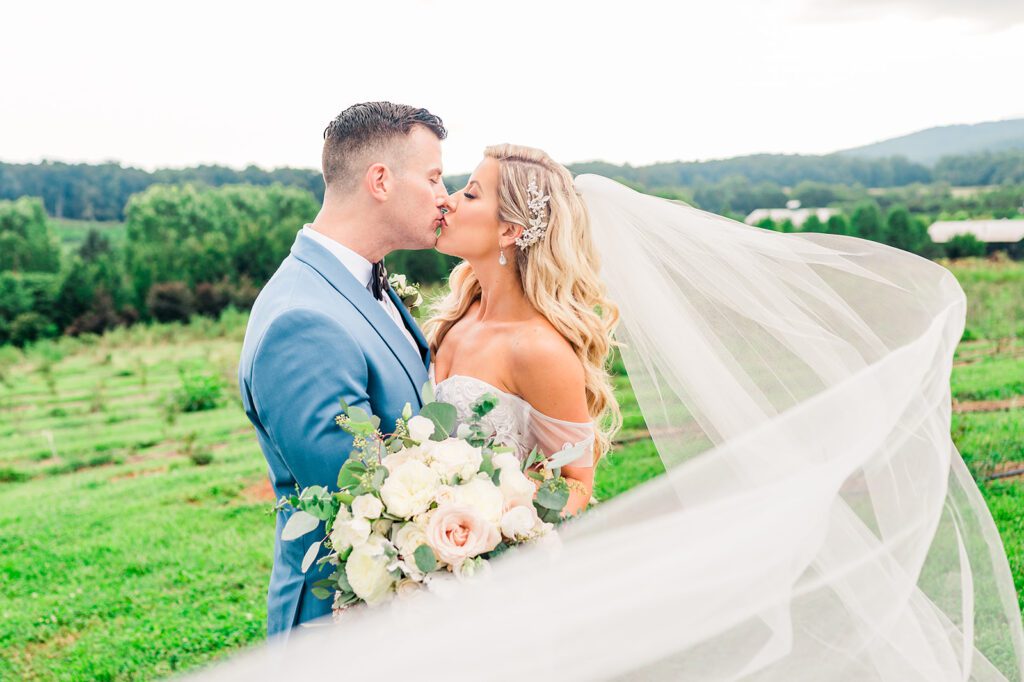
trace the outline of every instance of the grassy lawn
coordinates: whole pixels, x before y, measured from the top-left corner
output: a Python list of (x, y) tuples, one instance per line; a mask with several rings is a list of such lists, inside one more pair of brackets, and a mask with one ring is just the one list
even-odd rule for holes
[[(235, 370), (246, 318), (230, 313), (219, 322), (199, 319), (189, 326), (165, 325), (118, 330), (103, 337), (44, 342), (24, 352), (0, 348), (0, 588), (0, 679), (122, 680), (165, 676), (224, 656), (265, 636), (265, 590), (270, 572), (273, 529), (263, 456), (238, 402)], [(1011, 331), (1024, 337), (1024, 267), (988, 270), (970, 262), (954, 269), (969, 291), (968, 338), (959, 346), (952, 384), (956, 400), (993, 400), (1024, 394), (1024, 344)], [(1024, 461), (1024, 410), (954, 414), (953, 437), (967, 463), (979, 478), (1003, 464)], [(625, 416), (624, 441), (601, 462), (595, 494), (604, 500), (663, 471), (625, 377), (618, 376), (617, 389)], [(1005, 542), (1019, 593), (1024, 590), (1024, 489), (1014, 480), (981, 484)], [(175, 411), (175, 395), (189, 376), (202, 376), (223, 387), (217, 408), (194, 412)], [(973, 306), (973, 289), (987, 303)]]

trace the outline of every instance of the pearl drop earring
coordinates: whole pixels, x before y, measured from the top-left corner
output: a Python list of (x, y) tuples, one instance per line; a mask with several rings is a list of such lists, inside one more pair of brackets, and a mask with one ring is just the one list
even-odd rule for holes
[(503, 248), (499, 247), (499, 265), (504, 266), (507, 264), (507, 260), (503, 250)]

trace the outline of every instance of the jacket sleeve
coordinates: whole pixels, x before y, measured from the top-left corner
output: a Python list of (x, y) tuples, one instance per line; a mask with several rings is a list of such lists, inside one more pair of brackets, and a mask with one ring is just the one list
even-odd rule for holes
[(338, 471), (350, 453), (353, 439), (334, 422), (341, 410), (339, 399), (369, 411), (367, 363), (362, 350), (348, 331), (334, 320), (318, 312), (306, 309), (293, 309), (282, 314), (271, 323), (254, 354), (250, 383), (254, 408), (268, 436), (299, 486), (322, 485), (335, 489)]

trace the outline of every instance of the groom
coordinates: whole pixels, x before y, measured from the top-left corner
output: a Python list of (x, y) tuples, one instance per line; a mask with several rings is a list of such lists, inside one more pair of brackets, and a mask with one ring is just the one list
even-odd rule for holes
[[(325, 129), (321, 164), (326, 189), (323, 205), (313, 222), (302, 227), (287, 257), (256, 299), (247, 327), (239, 367), (239, 385), (244, 408), (254, 426), (277, 498), (294, 494), (295, 488), (316, 485), (335, 488), (338, 472), (351, 449), (352, 439), (334, 423), (342, 399), (380, 417), (383, 424), (393, 424), (407, 402), (421, 407), (420, 388), (428, 381), (429, 349), (413, 318), (384, 278), (379, 261), (392, 250), (433, 248), (447, 193), (442, 180), (441, 142), (447, 135), (441, 120), (426, 110), (384, 102), (368, 102), (347, 108)], [(291, 512), (278, 513), (273, 565), (268, 596), (268, 634), (272, 636), (330, 612), (332, 602), (314, 597), (310, 585), (328, 574), (314, 565), (304, 575), (300, 563), (317, 534), (311, 533), (290, 541), (281, 541), (281, 532)]]

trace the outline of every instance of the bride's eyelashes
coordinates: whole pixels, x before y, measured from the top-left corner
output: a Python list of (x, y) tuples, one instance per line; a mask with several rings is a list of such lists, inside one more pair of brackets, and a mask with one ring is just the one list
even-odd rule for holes
[(467, 192), (463, 192), (464, 197), (470, 200), (477, 198), (473, 195)]

